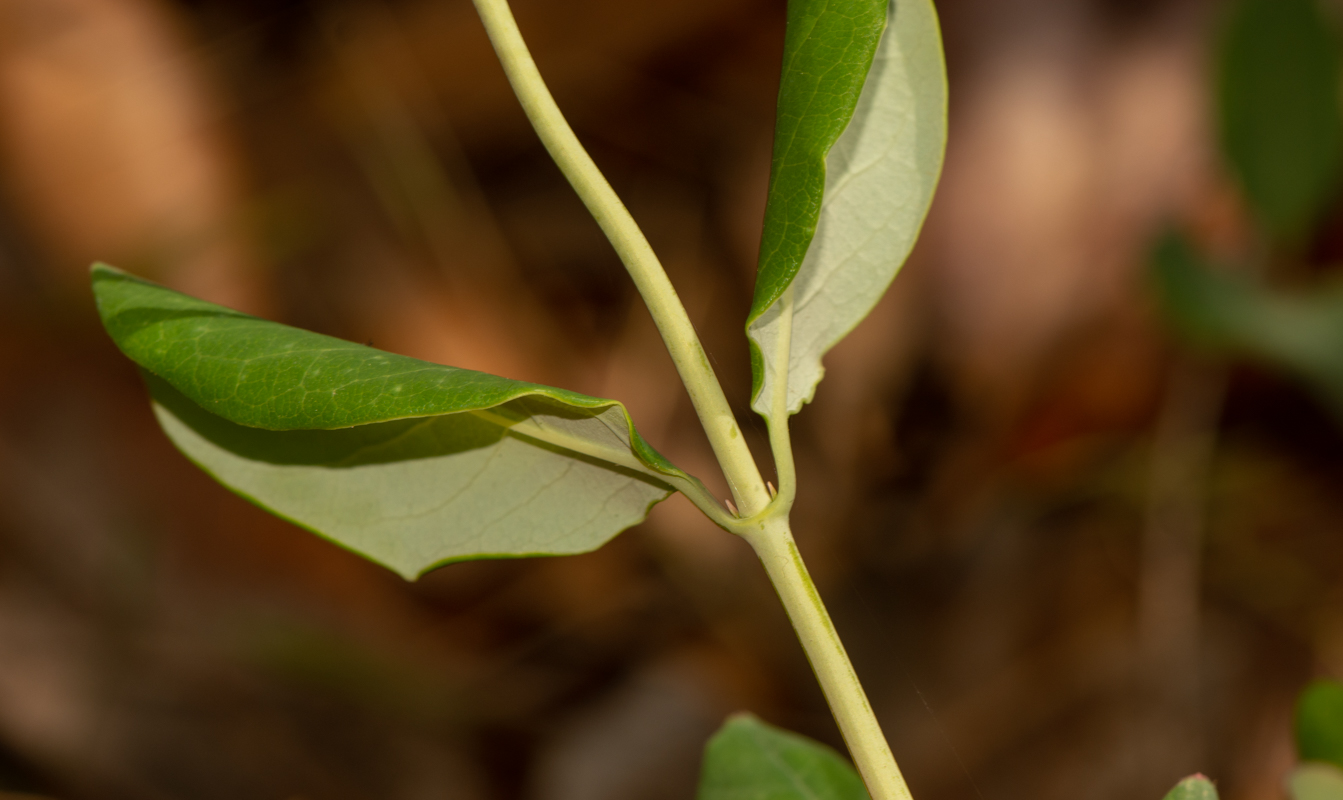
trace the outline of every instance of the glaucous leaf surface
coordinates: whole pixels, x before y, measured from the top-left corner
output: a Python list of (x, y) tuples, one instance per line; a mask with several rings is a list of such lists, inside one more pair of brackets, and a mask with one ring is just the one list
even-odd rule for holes
[(860, 777), (850, 764), (829, 747), (801, 736), (769, 725), (749, 714), (741, 714), (731, 717), (709, 742), (706, 748), (697, 800), (868, 800), (869, 796)]
[(1218, 793), (1213, 783), (1201, 774), (1196, 774), (1182, 780), (1165, 796), (1164, 800), (1218, 800)]
[(1333, 764), (1317, 762), (1299, 765), (1288, 778), (1288, 787), (1292, 800), (1343, 800), (1343, 771)]
[(1343, 685), (1330, 680), (1319, 680), (1310, 684), (1298, 698), (1295, 715), (1295, 732), (1299, 756), (1303, 761), (1324, 761), (1343, 768)]
[[(787, 407), (792, 414), (811, 398), (823, 374), (821, 357), (871, 311), (909, 254), (927, 212), (941, 169), (946, 139), (947, 84), (937, 16), (931, 0), (862, 0), (841, 4), (817, 0), (790, 0), (772, 172), (755, 293), (747, 324), (753, 363), (753, 407), (768, 416), (780, 349), (788, 347)], [(791, 285), (795, 298), (790, 328), (778, 302)]]
[(1343, 153), (1343, 123), (1340, 119), (1340, 54), (1336, 34), (1317, 0), (1236, 0), (1231, 7), (1218, 58), (1218, 100), (1223, 150), (1262, 223), (1275, 236), (1292, 241), (1303, 235), (1336, 190)]
[(543, 386), (425, 362), (252, 317), (192, 298), (99, 264), (93, 271), (94, 292), (104, 324), (122, 351), (144, 369), (161, 426), (182, 452), (223, 484), (269, 510), (411, 578), (439, 565), (462, 559), (585, 552), (595, 548), (645, 517), (650, 506), (669, 495), (672, 481), (691, 480), (640, 439), (621, 404)]
[(1275, 292), (1257, 288), (1244, 280), (1207, 269), (1184, 240), (1173, 235), (1165, 237), (1156, 249), (1153, 260), (1154, 277), (1166, 312), (1179, 329), (1196, 341), (1234, 353), (1254, 357), (1286, 368), (1307, 379), (1338, 412), (1343, 416), (1343, 285), (1324, 288), (1308, 293)]

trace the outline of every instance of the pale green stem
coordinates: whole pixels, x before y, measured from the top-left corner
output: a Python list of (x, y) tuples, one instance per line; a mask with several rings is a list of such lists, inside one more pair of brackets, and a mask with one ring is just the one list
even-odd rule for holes
[(641, 230), (579, 142), (546, 87), (523, 40), (506, 0), (473, 0), (513, 88), (543, 144), (612, 243), (648, 307), (689, 394), (743, 517), (765, 509), (770, 498), (756, 465), (686, 311)]
[[(639, 228), (576, 138), (544, 85), (505, 0), (473, 0), (518, 98), (546, 148), (610, 240), (643, 297), (684, 382), (740, 510), (736, 519), (709, 512), (702, 489), (687, 495), (717, 523), (747, 539), (762, 562), (787, 611), (858, 768), (873, 800), (912, 800), (908, 790), (840, 640), (794, 545), (787, 516), (797, 486), (787, 422), (786, 393), (789, 350), (786, 340), (775, 365), (780, 387), (771, 401), (770, 439), (780, 480), (779, 496), (772, 501), (683, 305)], [(785, 293), (783, 313), (792, 316), (792, 291)]]
[(764, 566), (790, 618), (841, 731), (847, 746), (873, 800), (913, 800), (840, 639), (798, 552), (785, 517), (774, 517), (755, 531), (744, 534)]

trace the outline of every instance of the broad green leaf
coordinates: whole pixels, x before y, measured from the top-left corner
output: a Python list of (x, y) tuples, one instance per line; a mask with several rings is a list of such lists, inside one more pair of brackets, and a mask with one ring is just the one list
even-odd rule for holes
[(1218, 794), (1214, 784), (1201, 774), (1195, 774), (1182, 780), (1165, 796), (1164, 800), (1218, 800)]
[(1343, 284), (1304, 293), (1275, 292), (1257, 288), (1247, 281), (1213, 271), (1202, 265), (1187, 243), (1174, 235), (1164, 238), (1153, 255), (1153, 270), (1166, 313), (1184, 333), (1201, 343), (1236, 354), (1251, 356), (1287, 368), (1308, 380), (1338, 412), (1343, 416)]
[(1309, 685), (1298, 698), (1295, 717), (1295, 732), (1299, 755), (1302, 760), (1328, 762), (1343, 768), (1343, 685), (1333, 681), (1319, 680)]
[(1292, 800), (1343, 800), (1343, 771), (1333, 764), (1318, 762), (1311, 762), (1298, 766), (1288, 778), (1288, 788)]
[(830, 748), (809, 739), (766, 724), (749, 714), (738, 714), (729, 719), (709, 742), (706, 748), (697, 800), (867, 800), (868, 794), (861, 779), (851, 765)]
[[(820, 358), (871, 311), (909, 254), (926, 215), (941, 169), (946, 139), (947, 84), (936, 10), (930, 0), (859, 0), (841, 4), (820, 0), (790, 0), (772, 171), (755, 293), (747, 324), (752, 353), (754, 409), (769, 416), (783, 349), (788, 348), (787, 410), (794, 413), (810, 400), (824, 372)], [(791, 327), (780, 302), (791, 285), (794, 294)]]
[(543, 386), (420, 361), (244, 315), (183, 295), (99, 264), (93, 271), (94, 292), (104, 324), (122, 351), (143, 368), (154, 400), (154, 411), (168, 436), (188, 457), (229, 488), (269, 510), (411, 578), (439, 565), (463, 559), (585, 552), (639, 521), (675, 487), (695, 483), (640, 439), (621, 404)]
[(1291, 241), (1303, 235), (1335, 191), (1343, 154), (1343, 124), (1340, 120), (1340, 60), (1338, 40), (1317, 0), (1235, 0), (1219, 51), (1218, 76), (1219, 113), (1223, 150), (1262, 223), (1273, 235)]

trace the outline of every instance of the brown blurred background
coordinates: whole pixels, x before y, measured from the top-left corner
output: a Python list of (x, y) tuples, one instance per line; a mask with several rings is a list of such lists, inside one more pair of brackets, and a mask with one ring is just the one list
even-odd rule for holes
[[(749, 550), (675, 498), (599, 552), (577, 557), (453, 565), (412, 584), (247, 505), (190, 466), (157, 431), (136, 371), (100, 330), (87, 288), (87, 265), (97, 258), (221, 303), (395, 352), (624, 400), (652, 444), (725, 494), (668, 358), (615, 256), (527, 127), (468, 0), (0, 0), (0, 789), (57, 798), (655, 800), (692, 797), (701, 746), (727, 713), (740, 708), (838, 746), (838, 735), (783, 615)], [(796, 533), (918, 799), (1152, 798), (1196, 769), (1216, 777), (1227, 800), (1284, 797), (1293, 696), (1312, 675), (1343, 677), (1343, 438), (1305, 389), (1267, 368), (1217, 364), (1177, 344), (1160, 320), (1143, 268), (1152, 236), (1174, 221), (1216, 252), (1246, 247), (1246, 213), (1211, 144), (1208, 52), (1221, 8), (1214, 0), (943, 0), (953, 126), (945, 176), (919, 249), (871, 318), (828, 357), (828, 378), (796, 424), (802, 486)], [(558, 101), (663, 258), (762, 457), (764, 428), (747, 411), (746, 311), (766, 185), (784, 0), (515, 0), (515, 12)]]

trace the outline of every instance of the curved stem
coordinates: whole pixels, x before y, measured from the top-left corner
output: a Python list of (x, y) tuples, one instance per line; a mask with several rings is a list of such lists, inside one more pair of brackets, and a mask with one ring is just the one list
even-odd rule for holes
[[(779, 387), (771, 401), (769, 433), (780, 481), (779, 494), (772, 501), (683, 305), (641, 231), (576, 138), (544, 84), (520, 34), (506, 0), (473, 0), (512, 86), (542, 142), (610, 240), (643, 297), (682, 378), (740, 510), (736, 517), (726, 517), (698, 486), (686, 494), (719, 525), (746, 538), (758, 555), (790, 618), (873, 800), (912, 800), (908, 790), (840, 640), (794, 544), (787, 517), (797, 488), (786, 406), (790, 324), (786, 325), (783, 346), (775, 353)], [(782, 312), (791, 320), (793, 300), (791, 290), (784, 295)]]
[(770, 498), (759, 472), (687, 314), (657, 258), (636, 223), (575, 136), (546, 87), (523, 40), (506, 0), (473, 0), (511, 84), (540, 139), (610, 241), (646, 303), (691, 398), (742, 515), (751, 515), (767, 507)]
[(764, 566), (790, 618), (841, 731), (846, 744), (873, 800), (913, 800), (840, 639), (798, 552), (786, 518), (775, 517), (753, 532), (744, 534)]

